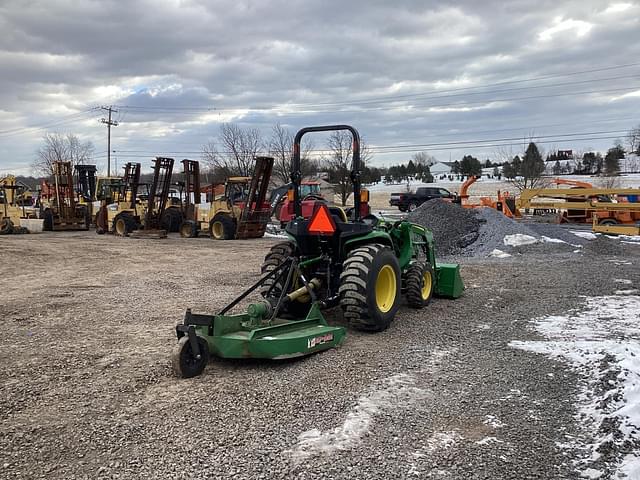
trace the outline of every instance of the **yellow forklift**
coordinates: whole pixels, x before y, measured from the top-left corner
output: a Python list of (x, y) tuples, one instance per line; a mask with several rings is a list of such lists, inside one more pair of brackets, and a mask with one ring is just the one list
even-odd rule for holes
[(274, 159), (270, 157), (257, 157), (253, 177), (228, 177), (225, 183), (225, 190), (223, 195), (217, 198), (213, 197), (207, 209), (202, 208), (200, 201), (199, 165), (197, 161), (183, 159), (185, 177), (184, 181), (185, 191), (185, 219), (180, 227), (180, 233), (182, 237), (189, 238), (197, 237), (201, 231), (208, 232), (212, 239), (220, 240), (258, 238), (263, 237), (271, 215), (271, 205), (266, 199), (267, 190), (271, 175)]
[(142, 185), (140, 181), (141, 167), (139, 163), (126, 163), (121, 189), (116, 195), (117, 201), (108, 204), (104, 200), (96, 218), (96, 232), (100, 234), (108, 232), (121, 236), (130, 236), (133, 232), (144, 231), (153, 231), (160, 236), (166, 236), (166, 232), (173, 231), (177, 232), (182, 222), (181, 204), (175, 204), (169, 197), (174, 158), (157, 157), (153, 162), (154, 174), (152, 182), (148, 190), (147, 194), (141, 195), (139, 190)]
[(55, 161), (53, 165), (52, 183), (42, 180), (39, 196), (35, 206), (39, 208), (39, 218), (43, 218), (43, 229), (47, 231), (78, 230), (88, 230), (91, 220), (88, 206), (79, 202), (74, 187), (74, 181), (72, 171), (71, 162)]
[(13, 234), (29, 233), (29, 229), (25, 225), (30, 221), (37, 218), (36, 213), (34, 208), (27, 205), (25, 193), (30, 194), (29, 189), (24, 185), (19, 184), (12, 174), (0, 179), (0, 235)]

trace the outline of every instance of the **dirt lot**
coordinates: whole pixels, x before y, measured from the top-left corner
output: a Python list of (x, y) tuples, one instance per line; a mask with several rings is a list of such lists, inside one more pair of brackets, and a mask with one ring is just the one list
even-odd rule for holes
[[(256, 279), (263, 256), (274, 240), (215, 242), (208, 239), (187, 240), (175, 236), (163, 241), (122, 239), (85, 232), (0, 237), (3, 274), (0, 283), (0, 308), (5, 341), (0, 352), (0, 479), (178, 478), (487, 478), (578, 478), (573, 462), (584, 454), (577, 448), (560, 447), (570, 438), (589, 441), (575, 416), (579, 377), (562, 362), (509, 346), (509, 342), (538, 339), (529, 322), (533, 317), (560, 313), (581, 305), (584, 295), (611, 295), (617, 287), (612, 278), (639, 279), (640, 246), (622, 247), (611, 255), (534, 253), (506, 260), (481, 258), (465, 259), (461, 271), (468, 290), (459, 301), (438, 299), (421, 312), (402, 308), (391, 329), (375, 335), (349, 331), (343, 347), (300, 360), (276, 363), (212, 361), (202, 376), (187, 381), (174, 378), (168, 364), (175, 341), (174, 327), (187, 308), (211, 313)], [(332, 313), (328, 320), (341, 322), (339, 312)]]

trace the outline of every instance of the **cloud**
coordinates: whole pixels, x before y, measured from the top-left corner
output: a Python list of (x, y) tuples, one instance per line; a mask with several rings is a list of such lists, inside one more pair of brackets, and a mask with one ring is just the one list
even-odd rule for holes
[[(487, 131), (483, 138), (497, 138), (506, 128), (515, 136), (528, 133), (531, 125), (566, 124), (537, 130), (541, 134), (597, 130), (605, 119), (621, 119), (606, 126), (622, 130), (630, 127), (640, 99), (630, 93), (640, 88), (638, 78), (599, 79), (640, 73), (640, 66), (522, 83), (503, 83), (632, 63), (640, 57), (638, 5), (590, 1), (458, 2), (455, 7), (447, 2), (406, 1), (396, 5), (383, 0), (311, 3), (274, 0), (270, 2), (133, 0), (125, 8), (116, 0), (73, 2), (69, 0), (34, 1), (6, 0), (0, 6), (0, 69), (0, 171), (12, 169), (26, 172), (43, 135), (47, 131), (71, 132), (95, 143), (99, 164), (106, 154), (106, 129), (99, 122), (101, 112), (89, 108), (105, 104), (123, 105), (117, 115), (120, 125), (112, 131), (115, 151), (161, 152), (172, 150), (197, 151), (217, 130), (220, 123), (231, 121), (259, 128), (267, 135), (276, 120), (294, 129), (313, 124), (345, 122), (354, 124), (373, 145), (424, 143), (426, 136), (443, 141), (461, 140), (450, 133)], [(431, 151), (442, 158), (468, 153), (491, 157), (491, 149)], [(406, 154), (375, 157), (379, 164), (406, 160)], [(533, 87), (529, 91), (495, 92), (508, 87)], [(538, 88), (571, 80), (590, 83)], [(609, 140), (590, 142), (597, 148), (608, 148)], [(620, 91), (577, 95), (573, 93), (616, 89)]]

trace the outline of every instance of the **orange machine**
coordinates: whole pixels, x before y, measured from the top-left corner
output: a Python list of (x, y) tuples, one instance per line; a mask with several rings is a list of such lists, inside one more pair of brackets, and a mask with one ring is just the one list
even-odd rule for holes
[(550, 209), (559, 211), (558, 222), (563, 223), (592, 223), (595, 214), (599, 225), (632, 224), (640, 222), (640, 204), (637, 199), (640, 195), (640, 189), (618, 188), (596, 188), (586, 182), (561, 179), (555, 179), (551, 182), (557, 185), (571, 185), (571, 188), (551, 188), (525, 189), (521, 193), (516, 205), (521, 209)]
[(463, 208), (473, 208), (488, 207), (499, 211), (509, 218), (517, 218), (521, 217), (520, 211), (516, 206), (515, 197), (506, 192), (497, 191), (497, 201), (490, 197), (480, 197), (480, 203), (470, 203), (468, 191), (471, 185), (481, 178), (478, 176), (470, 176), (463, 184), (456, 200)]

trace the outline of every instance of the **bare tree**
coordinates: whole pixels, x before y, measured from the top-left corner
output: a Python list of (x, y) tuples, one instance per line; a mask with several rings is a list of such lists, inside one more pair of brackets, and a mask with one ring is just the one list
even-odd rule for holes
[(437, 163), (437, 159), (433, 156), (424, 151), (420, 152), (416, 152), (411, 158), (416, 165), (420, 165), (429, 166), (429, 167)]
[(202, 158), (210, 165), (214, 177), (226, 177), (235, 175), (242, 176), (250, 176), (253, 172), (255, 157), (259, 155), (264, 145), (259, 130), (252, 128), (244, 129), (236, 124), (225, 123), (221, 125), (217, 141), (210, 141), (202, 147)]
[(640, 154), (640, 125), (639, 125), (629, 131), (626, 138), (628, 149), (628, 153), (633, 153)]
[(71, 162), (72, 166), (80, 164), (85, 164), (91, 161), (94, 151), (94, 147), (91, 141), (83, 142), (74, 134), (47, 133), (43, 137), (44, 144), (36, 151), (36, 160), (32, 163), (32, 168), (36, 174), (47, 176), (53, 175), (53, 164), (58, 161)]
[[(327, 144), (329, 152), (328, 156), (324, 159), (324, 165), (328, 171), (330, 180), (333, 185), (334, 192), (340, 196), (341, 205), (345, 206), (348, 199), (352, 192), (353, 188), (350, 175), (352, 166), (352, 138), (350, 133), (341, 130), (332, 132), (327, 140)], [(370, 150), (363, 140), (361, 140), (360, 147), (361, 169), (372, 158), (372, 154)]]
[[(285, 184), (291, 182), (291, 160), (293, 140), (293, 135), (287, 128), (278, 123), (273, 126), (271, 138), (268, 143), (269, 154), (274, 158), (273, 174), (272, 178), (280, 183)], [(310, 158), (310, 153), (312, 149), (312, 143), (303, 140), (301, 147), (301, 168), (303, 177), (316, 173), (317, 169), (315, 164)]]

